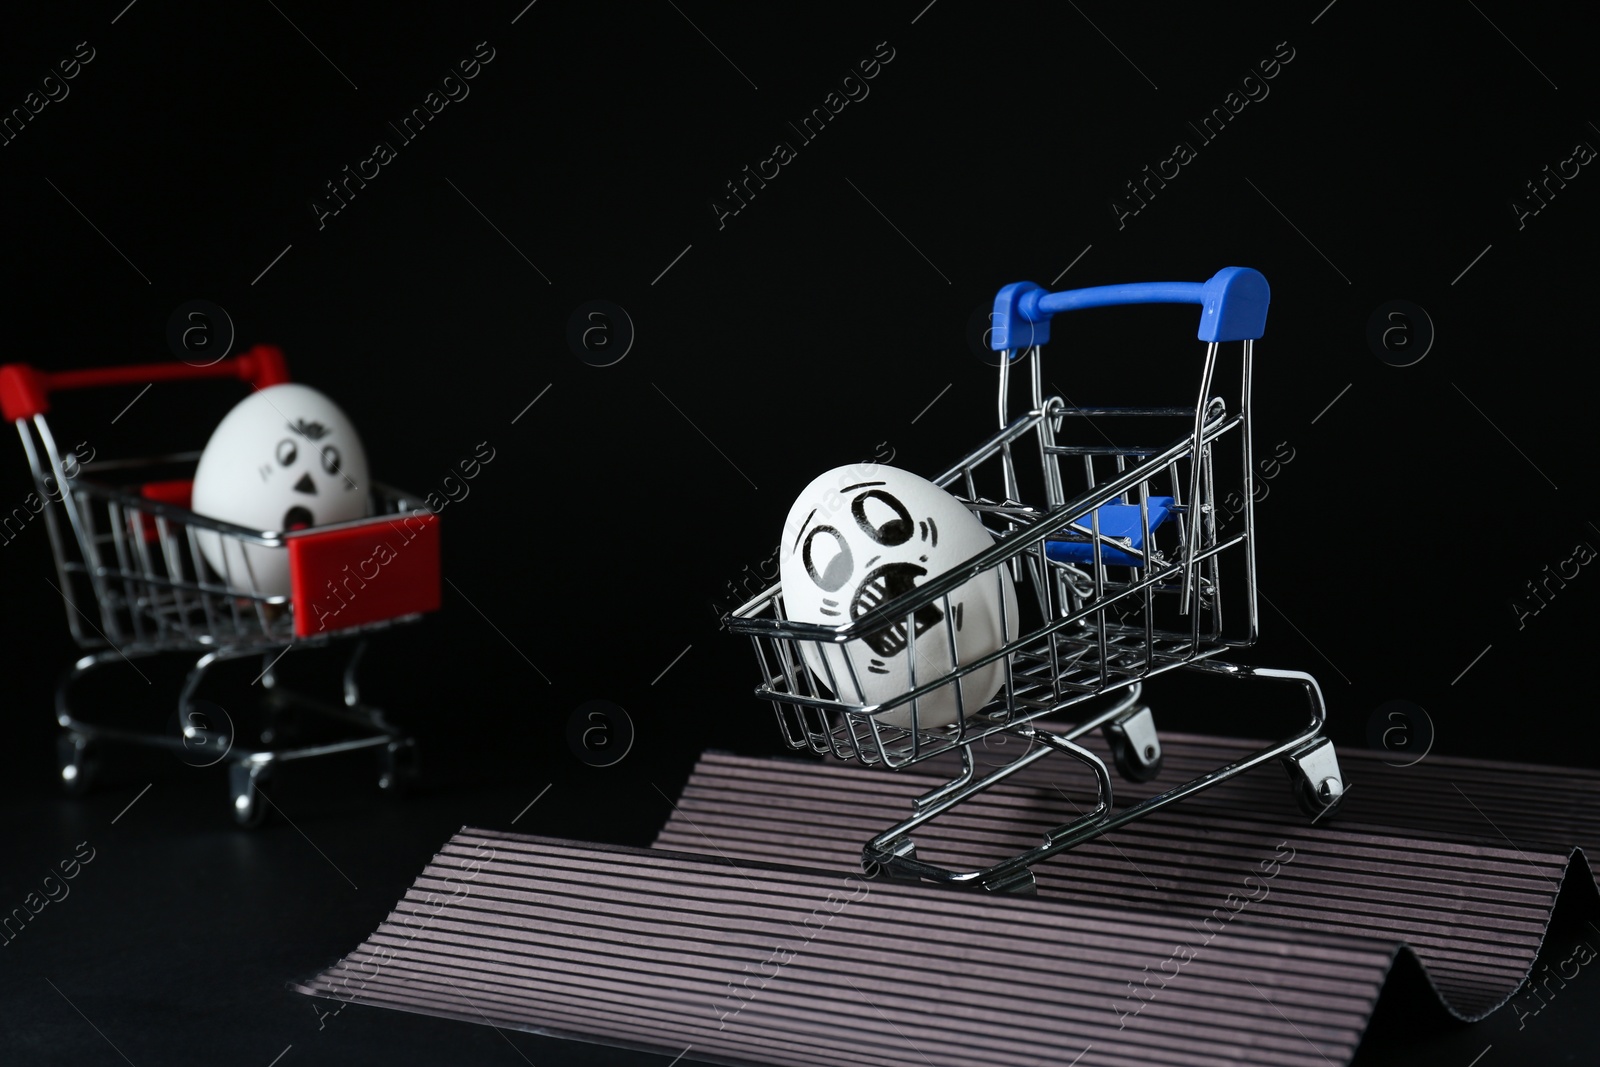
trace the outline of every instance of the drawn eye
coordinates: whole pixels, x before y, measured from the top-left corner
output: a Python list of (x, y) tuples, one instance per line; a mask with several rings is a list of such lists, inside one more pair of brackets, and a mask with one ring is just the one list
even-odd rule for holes
[(861, 530), (879, 544), (890, 547), (901, 545), (911, 539), (915, 528), (908, 511), (896, 497), (880, 490), (871, 490), (856, 497), (852, 503), (852, 514)]
[(277, 447), (276, 454), (279, 464), (286, 467), (294, 463), (297, 457), (297, 447), (292, 439), (283, 439)]
[(837, 530), (829, 526), (819, 526), (808, 535), (803, 548), (803, 560), (808, 573), (815, 584), (825, 591), (834, 592), (842, 588), (850, 577), (853, 570), (853, 558), (848, 545)]
[(325, 472), (331, 474), (341, 473), (340, 463), (341, 459), (339, 452), (333, 445), (323, 446), (321, 453), (322, 465)]

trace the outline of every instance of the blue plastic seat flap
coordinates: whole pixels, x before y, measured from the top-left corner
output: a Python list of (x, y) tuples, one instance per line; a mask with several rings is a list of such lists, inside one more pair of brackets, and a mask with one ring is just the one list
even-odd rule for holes
[[(1101, 536), (1116, 540), (1127, 539), (1127, 547), (1139, 552), (1144, 551), (1144, 529), (1139, 506), (1131, 504), (1107, 504), (1096, 510)], [(1094, 546), (1091, 535), (1068, 527), (1058, 532), (1045, 541), (1046, 556), (1055, 561), (1093, 565), (1094, 561)], [(1169, 517), (1174, 501), (1171, 496), (1153, 496), (1148, 498), (1149, 528), (1152, 533)], [(1143, 566), (1143, 559), (1101, 542), (1101, 561), (1106, 565)], [(1091, 518), (1087, 515), (1073, 523), (1088, 530), (1093, 529)]]

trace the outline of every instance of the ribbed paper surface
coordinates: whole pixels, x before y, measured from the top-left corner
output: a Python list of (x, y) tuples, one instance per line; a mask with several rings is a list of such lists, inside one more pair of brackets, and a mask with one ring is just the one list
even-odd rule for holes
[[(336, 966), (297, 987), (307, 994), (732, 1063), (966, 1065), (1071, 1062), (1092, 1046), (1094, 1064), (1343, 1064), (1352, 1056), (1397, 952), (1410, 946), (1451, 1011), (1478, 1018), (1513, 994), (1535, 958), (1573, 848), (1598, 836), (1600, 774), (1438, 758), (1398, 770), (1365, 753), (1340, 753), (1352, 788), (1341, 813), (1312, 827), (1295, 810), (1282, 772), (1266, 766), (1038, 866), (1036, 898), (864, 880), (856, 874), (861, 842), (909, 813), (909, 799), (940, 781), (936, 773), (866, 771), (846, 764), (705, 755), (652, 850), (593, 845), (466, 828), (451, 840), (374, 934)], [(974, 867), (1024, 846), (1089, 802), (1070, 762), (1053, 756), (917, 832), (921, 858)], [(1150, 786), (1119, 786), (1124, 801), (1229, 761), (1249, 743), (1167, 735), (1165, 774)]]
[[(1463, 763), (1396, 770), (1369, 758), (1344, 756), (1345, 773), (1352, 785), (1344, 810), (1314, 827), (1298, 814), (1280, 770), (1265, 766), (1035, 867), (1040, 895), (1199, 918), (1227, 905), (1230, 894), (1252, 898), (1239, 914), (1248, 921), (1410, 945), (1450, 1009), (1464, 1018), (1480, 1017), (1513, 994), (1535, 959), (1574, 843), (1582, 843), (1583, 807), (1594, 808), (1596, 777)], [(940, 781), (920, 773), (866, 773), (846, 765), (748, 759), (712, 754), (703, 758), (656, 844), (661, 848), (715, 850), (732, 858), (804, 855), (808, 864), (844, 870), (857, 868), (861, 842), (910, 814), (909, 800)], [(1072, 764), (1051, 757), (917, 831), (919, 858), (971, 869), (1037, 843), (1044, 831), (1090, 806), (1081, 777), (1058, 779)], [(1158, 782), (1137, 787), (1116, 783), (1129, 800), (1246, 753), (1247, 745), (1168, 736), (1165, 771)], [(1281, 846), (1294, 854), (1264, 883), (1258, 866)]]

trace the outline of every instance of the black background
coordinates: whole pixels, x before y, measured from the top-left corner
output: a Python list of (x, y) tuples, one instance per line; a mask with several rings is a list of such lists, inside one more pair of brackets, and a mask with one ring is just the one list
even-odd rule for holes
[[(1026, 278), (1057, 288), (1136, 280), (1202, 280), (1227, 264), (1255, 266), (1274, 286), (1255, 382), (1258, 450), (1291, 449), (1258, 509), (1264, 635), (1250, 662), (1313, 670), (1326, 688), (1336, 742), (1365, 746), (1373, 712), (1394, 699), (1424, 708), (1439, 752), (1598, 767), (1586, 687), (1593, 601), (1587, 567), (1518, 625), (1525, 583), (1600, 540), (1592, 448), (1593, 244), (1600, 194), (1587, 166), (1521, 227), (1511, 202), (1582, 142), (1599, 146), (1589, 35), (1535, 9), (1501, 4), (1415, 10), (1359, 0), (1228, 6), (889, 4), (388, 5), (366, 9), (118, 1), (14, 19), (0, 44), (0, 108), (15, 108), (83, 40), (95, 57), (1, 152), (9, 360), (56, 369), (168, 360), (167, 319), (193, 298), (225, 307), (243, 346), (280, 344), (295, 378), (332, 395), (359, 424), (376, 478), (427, 493), (487, 441), (496, 457), (444, 513), (444, 610), (377, 643), (366, 662), (371, 694), (422, 737), (429, 778), (419, 799), (386, 808), (362, 759), (286, 773), (274, 795), (287, 817), (252, 836), (231, 829), (221, 773), (128, 755), (87, 802), (55, 800), (53, 683), (74, 656), (41, 523), (0, 547), (5, 590), (4, 906), (85, 838), (107, 859), (4, 952), (7, 1039), (35, 1062), (115, 1062), (67, 998), (135, 1063), (309, 1062), (403, 1058), (517, 1062), (493, 1031), (357, 1008), (326, 1027), (284, 986), (350, 949), (461, 822), (646, 844), (701, 749), (778, 750), (745, 643), (718, 631), (718, 605), (767, 560), (793, 495), (821, 469), (875, 456), (930, 474), (975, 445), (994, 423), (993, 374), (968, 345), (969, 324), (1001, 284)], [(1058, 322), (1048, 375), (1077, 403), (1183, 400), (1200, 368), (1192, 308), (1136, 308)], [(164, 385), (59, 397), (52, 425), (102, 458), (199, 447), (240, 390)], [(1565, 1020), (1522, 1034), (1504, 1018), (1471, 1032), (1429, 1022), (1422, 1054), (1464, 1063), (1493, 1040), (1492, 1062), (1552, 1062), (1581, 1048), (1576, 997)], [(1269, 706), (1218, 705), (1174, 678), (1151, 694), (1164, 724), (1225, 733), (1273, 730)], [(1368, 317), (1395, 298), (1426, 308), (1437, 336), (1422, 362), (1396, 367), (1368, 346)], [(594, 367), (568, 347), (569, 316), (596, 298), (624, 307), (637, 335), (620, 363)], [(588, 767), (568, 742), (569, 717), (590, 699), (623, 707), (636, 737), (622, 763)], [(107, 718), (159, 729), (178, 675), (150, 666), (148, 685), (129, 668), (94, 696)], [(494, 58), (411, 144), (389, 130), (482, 42)], [(1189, 129), (1264, 59), (1294, 56), (1210, 145)], [(865, 58), (894, 56), (811, 144), (790, 129)], [(1121, 227), (1111, 201), (1182, 139), (1199, 154)], [(398, 156), (320, 228), (311, 202), (383, 139)], [(783, 140), (798, 153), (738, 214), (718, 220), (712, 202)], [(534, 1062), (608, 1062), (613, 1053), (517, 1035)], [(8, 511), (31, 487), (21, 454), (0, 466), (0, 500)], [(246, 724), (253, 668), (210, 695)], [(281, 666), (314, 685), (327, 667), (310, 652)]]

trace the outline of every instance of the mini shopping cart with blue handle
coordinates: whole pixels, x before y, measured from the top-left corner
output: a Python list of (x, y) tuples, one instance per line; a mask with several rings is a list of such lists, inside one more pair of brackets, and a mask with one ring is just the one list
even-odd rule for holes
[[(1254, 644), (1258, 636), (1251, 394), (1254, 342), (1264, 333), (1270, 287), (1258, 271), (1230, 266), (1203, 283), (1140, 283), (1051, 292), (1029, 281), (1007, 285), (996, 296), (987, 343), (999, 356), (999, 430), (933, 481), (959, 498), (996, 538), (993, 546), (845, 625), (804, 624), (787, 619), (781, 584), (772, 586), (728, 615), (727, 627), (752, 639), (761, 673), (757, 695), (771, 702), (789, 746), (894, 769), (954, 751), (961, 770), (947, 783), (915, 800), (913, 814), (863, 847), (863, 868), (892, 876), (1013, 890), (1033, 887), (1032, 864), (1272, 760), (1283, 762), (1302, 811), (1317, 820), (1337, 806), (1346, 788), (1332, 743), (1322, 736), (1326, 708), (1316, 678), (1304, 672), (1248, 666), (1221, 657)], [(1057, 314), (1138, 304), (1195, 304), (1201, 308), (1198, 337), (1206, 347), (1194, 406), (1084, 407), (1046, 393), (1041, 354)], [(1292, 736), (1127, 807), (1117, 808), (1106, 762), (1077, 741), (1096, 728), (1105, 733), (1118, 772), (1134, 782), (1153, 781), (1162, 769), (1161, 742), (1142, 690), (1147, 679), (1178, 669), (1295, 683), (1308, 701), (1310, 715)], [(1035, 594), (1014, 625), (1007, 619), (999, 632), (1019, 635), (990, 654), (960, 662), (953, 641), (942, 663), (912, 656), (910, 685), (890, 699), (873, 702), (831, 689), (805, 665), (821, 660), (819, 645), (854, 642), (900, 622), (914, 632), (916, 615), (937, 603), (949, 617), (953, 592), (982, 575), (1002, 584), (1001, 567)], [(912, 834), (918, 827), (1054, 751), (1065, 753), (1091, 770), (1100, 793), (1095, 807), (1046, 833), (1042, 844), (980, 870), (953, 871), (918, 859)], [(962, 693), (951, 681), (1003, 660), (1006, 681), (995, 699), (936, 729), (919, 725), (919, 704), (937, 690)], [(1027, 740), (1022, 756), (982, 773), (973, 748), (1004, 732)], [(1010, 380), (1025, 364), (1032, 388), (1028, 409), (1008, 415)], [(1159, 444), (1111, 443), (1120, 432), (1148, 433)], [(1093, 442), (1067, 444), (1067, 427)], [(1227, 343), (1231, 373), (1218, 373)]]

